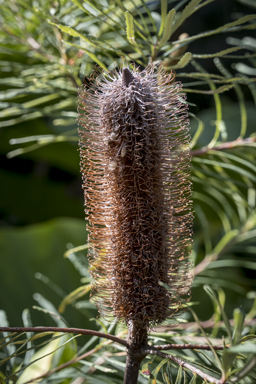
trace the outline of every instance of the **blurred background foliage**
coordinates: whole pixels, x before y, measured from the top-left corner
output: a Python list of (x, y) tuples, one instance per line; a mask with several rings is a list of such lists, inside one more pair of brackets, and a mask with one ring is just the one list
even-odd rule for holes
[[(254, 0), (158, 0), (154, 1), (134, 0), (58, 0), (0, 0), (0, 125), (1, 189), (0, 210), (1, 214), (0, 241), (1, 266), (0, 273), (0, 307), (7, 314), (4, 321), (13, 326), (22, 326), (24, 322), (24, 308), (29, 308), (33, 325), (53, 325), (52, 317), (37, 310), (31, 310), (34, 304), (55, 313), (62, 300), (73, 290), (65, 318), (70, 326), (98, 329), (99, 325), (93, 319), (97, 313), (94, 307), (88, 300), (88, 290), (78, 287), (88, 281), (86, 250), (70, 251), (67, 258), (62, 258), (66, 250), (86, 244), (86, 224), (84, 220), (83, 199), (79, 162), (76, 116), (76, 100), (78, 87), (97, 69), (111, 70), (127, 62), (146, 67), (150, 57), (166, 66), (167, 71), (176, 70), (176, 79), (183, 82), (190, 108), (195, 220), (194, 229), (194, 245), (195, 277), (192, 294), (194, 309), (201, 320), (215, 321), (221, 317), (217, 307), (212, 304), (202, 286), (209, 283), (216, 289), (229, 318), (233, 317), (233, 309), (240, 306), (254, 318), (256, 311), (253, 306), (255, 297), (256, 243), (255, 141), (256, 99), (256, 5)], [(75, 300), (84, 294), (83, 300)], [(192, 319), (185, 315), (184, 321)]]

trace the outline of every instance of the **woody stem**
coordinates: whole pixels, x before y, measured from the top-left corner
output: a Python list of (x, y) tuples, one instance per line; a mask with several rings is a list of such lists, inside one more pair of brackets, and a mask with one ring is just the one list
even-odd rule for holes
[(127, 353), (126, 366), (124, 378), (124, 384), (137, 384), (138, 376), (139, 374), (140, 364), (143, 359), (147, 354), (145, 351), (146, 350), (148, 337), (147, 328), (142, 327), (130, 321), (128, 325), (128, 335), (127, 344), (128, 342)]

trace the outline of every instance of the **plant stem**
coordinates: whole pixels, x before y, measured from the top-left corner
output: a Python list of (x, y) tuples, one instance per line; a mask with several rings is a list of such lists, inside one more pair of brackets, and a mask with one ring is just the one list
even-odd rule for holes
[[(221, 345), (211, 345), (213, 346), (198, 344), (167, 344), (165, 345), (159, 345), (152, 347), (151, 348), (157, 351), (170, 350), (176, 350), (191, 349), (191, 350), (195, 349), (204, 350), (209, 350), (210, 352), (211, 348), (212, 348), (216, 350), (223, 350), (225, 346)], [(226, 345), (225, 348), (228, 348), (228, 345)]]
[(165, 359), (166, 358), (168, 358), (181, 366), (188, 369), (194, 374), (199, 376), (206, 381), (210, 383), (219, 384), (223, 384), (223, 383), (222, 379), (218, 379), (211, 376), (183, 360), (177, 357), (161, 352), (152, 350), (147, 350), (148, 354), (155, 354)]
[(138, 377), (139, 373), (140, 365), (142, 358), (140, 361), (136, 356), (129, 354), (131, 353), (127, 353), (126, 364), (126, 366), (124, 378), (124, 384), (137, 384)]
[(126, 366), (124, 378), (124, 384), (137, 384), (138, 376), (139, 374), (140, 364), (143, 359), (147, 354), (145, 351), (147, 347), (147, 343), (148, 337), (147, 329), (134, 323), (131, 320), (128, 326), (128, 335), (127, 344), (128, 342), (127, 353)]
[[(160, 350), (169, 349), (208, 349), (208, 346), (198, 344), (194, 345), (185, 344), (183, 345), (172, 344), (150, 347), (147, 342), (148, 340), (148, 332), (147, 328), (131, 322), (128, 325), (128, 337), (127, 341), (112, 335), (110, 335), (100, 332), (89, 330), (74, 328), (44, 327), (0, 327), (0, 332), (14, 332), (18, 333), (31, 332), (55, 332), (92, 335), (107, 339), (125, 346), (127, 349), (127, 353), (126, 368), (124, 378), (124, 384), (137, 384), (140, 366), (143, 359), (149, 354), (153, 355), (155, 354), (163, 358), (167, 357), (176, 363), (203, 378), (215, 384), (223, 384), (222, 379), (217, 379), (203, 372), (199, 369), (179, 358), (159, 351)], [(79, 361), (96, 352), (97, 347), (83, 355), (79, 356), (60, 366), (36, 378), (36, 380), (49, 375)], [(219, 350), (224, 349), (221, 345), (212, 347)]]
[(101, 338), (105, 338), (111, 340), (120, 344), (126, 347), (127, 347), (127, 342), (124, 340), (115, 336), (96, 331), (83, 329), (75, 328), (71, 328), (49, 327), (0, 327), (0, 332), (15, 332), (19, 333), (26, 332), (41, 332), (39, 333), (48, 332), (73, 333), (74, 334), (88, 335), (97, 336)]
[(256, 142), (256, 136), (255, 136), (244, 139), (238, 138), (239, 139), (233, 141), (222, 143), (213, 147), (205, 147), (194, 150), (191, 151), (191, 156), (201, 156), (211, 151), (220, 151), (230, 149), (236, 147), (249, 145), (248, 146)]
[[(190, 322), (186, 323), (181, 323), (176, 327), (173, 329), (190, 329), (190, 331), (192, 327), (192, 331), (195, 331), (199, 326), (197, 322)], [(216, 324), (215, 320), (211, 319), (208, 320), (200, 322), (201, 327), (204, 328), (212, 328)], [(256, 325), (256, 319), (245, 319), (244, 325), (252, 325), (252, 326)], [(169, 331), (169, 328), (167, 327), (160, 326), (156, 329), (161, 332)], [(217, 323), (218, 327), (221, 327), (225, 325), (224, 321), (220, 321)], [(234, 320), (232, 319), (230, 319), (230, 323), (232, 327), (234, 324)], [(199, 349), (201, 348), (196, 348)]]

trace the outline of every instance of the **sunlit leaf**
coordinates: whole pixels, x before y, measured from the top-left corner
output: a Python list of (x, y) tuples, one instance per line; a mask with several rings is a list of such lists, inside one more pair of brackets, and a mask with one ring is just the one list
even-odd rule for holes
[(191, 60), (192, 58), (192, 53), (188, 52), (186, 52), (183, 56), (178, 62), (177, 64), (171, 66), (171, 68), (176, 69), (185, 67)]
[(131, 13), (127, 11), (125, 13), (126, 21), (127, 33), (127, 37), (132, 44), (136, 43), (135, 42), (134, 24), (133, 17)]
[(159, 31), (159, 36), (161, 36), (163, 32), (165, 24), (166, 17), (167, 13), (167, 0), (161, 0), (161, 23)]
[(176, 13), (175, 9), (172, 9), (168, 14), (166, 19), (165, 22), (163, 31), (163, 35), (160, 41), (159, 42), (159, 48), (163, 46), (170, 38), (172, 33), (172, 27), (174, 18)]
[(69, 305), (78, 299), (82, 297), (89, 292), (91, 288), (90, 284), (89, 284), (85, 286), (81, 286), (72, 292), (67, 296), (63, 299), (58, 309), (59, 312), (62, 313), (65, 311), (67, 305)]

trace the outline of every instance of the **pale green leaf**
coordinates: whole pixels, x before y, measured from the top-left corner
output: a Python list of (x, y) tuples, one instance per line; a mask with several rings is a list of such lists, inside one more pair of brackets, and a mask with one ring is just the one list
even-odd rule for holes
[(235, 376), (233, 376), (229, 379), (230, 381), (235, 383), (239, 382), (242, 378), (248, 375), (253, 370), (256, 365), (256, 356), (253, 356), (248, 362), (248, 363), (244, 365), (240, 371), (236, 372)]
[(211, 165), (219, 167), (224, 169), (228, 169), (234, 171), (239, 174), (248, 178), (255, 182), (256, 180), (256, 176), (250, 172), (244, 169), (233, 164), (229, 164), (218, 161), (208, 159), (200, 158), (195, 158), (197, 157), (193, 158), (193, 161)]
[(235, 326), (232, 339), (233, 339), (233, 345), (236, 345), (240, 343), (243, 326), (244, 320), (244, 312), (240, 309), (242, 308), (236, 308), (233, 313), (234, 322), (234, 326)]
[(92, 40), (88, 38), (84, 35), (81, 33), (77, 31), (73, 28), (69, 26), (66, 26), (54, 23), (50, 21), (49, 22), (49, 23), (57, 27), (62, 31), (65, 33), (69, 34), (70, 36), (79, 37), (83, 40), (85, 41), (94, 47), (98, 47)]
[(67, 250), (64, 254), (64, 258), (68, 258), (71, 254), (75, 253), (88, 249), (90, 246), (90, 244), (83, 244), (85, 245), (78, 246)]
[[(210, 90), (206, 91), (198, 89), (189, 89), (185, 88), (183, 89), (185, 92), (194, 93), (210, 95), (213, 95), (225, 92), (231, 89), (235, 85), (231, 84), (227, 84), (214, 89), (215, 90)], [(171, 68), (174, 68), (175, 70), (176, 66), (175, 66)]]
[(18, 381), (17, 384), (21, 384), (24, 383), (24, 377), (27, 382), (29, 377), (30, 379), (35, 377), (35, 370), (37, 374), (42, 373), (42, 374), (46, 372), (50, 369), (54, 355), (58, 350), (63, 348), (71, 341), (80, 335), (75, 335), (63, 343), (60, 338), (49, 342), (46, 346), (42, 348), (34, 354), (29, 364), (19, 369), (16, 373), (20, 373), (23, 372)]
[[(256, 270), (256, 262), (249, 261), (236, 259), (231, 259), (229, 260), (217, 260), (210, 263), (206, 268), (209, 269), (221, 268), (236, 267), (248, 268), (249, 269)], [(241, 248), (244, 249), (244, 248), (245, 247)]]
[[(191, 36), (181, 41), (185, 44), (204, 37), (210, 36), (215, 34), (227, 32), (238, 29), (240, 25), (241, 25), (256, 18), (256, 15), (248, 15), (232, 22), (224, 25), (214, 30), (198, 34), (198, 35)], [(173, 44), (177, 44), (181, 42), (178, 40), (173, 42)], [(250, 28), (255, 28), (255, 25), (251, 24), (250, 23)], [(245, 29), (247, 27), (241, 26), (241, 29)], [(166, 52), (167, 55), (170, 52)]]
[(157, 378), (157, 376), (164, 364), (165, 364), (170, 360), (167, 358), (165, 359), (163, 359), (152, 372), (152, 376), (155, 378)]
[(135, 37), (134, 26), (134, 22), (132, 14), (130, 12), (126, 11), (125, 13), (127, 32), (127, 37), (129, 41), (133, 44), (135, 44)]
[(226, 313), (223, 308), (218, 297), (209, 285), (205, 285), (204, 288), (205, 292), (217, 303), (221, 312), (223, 320), (225, 324), (229, 339), (230, 344), (232, 345), (232, 336), (230, 323), (226, 314)]
[(178, 69), (183, 68), (191, 61), (192, 57), (192, 53), (190, 52), (186, 52), (183, 56), (179, 61), (177, 64), (173, 65), (170, 66), (170, 68), (174, 69)]
[(173, 21), (176, 13), (175, 9), (172, 9), (168, 14), (166, 20), (165, 19), (164, 31), (163, 35), (160, 41), (159, 42), (159, 48), (161, 48), (170, 38), (172, 34), (173, 26)]
[(176, 379), (175, 384), (181, 384), (182, 382), (182, 375), (183, 371), (182, 366), (179, 366), (179, 367)]
[(87, 12), (87, 11), (79, 1), (80, 0), (71, 0), (77, 7), (78, 5), (78, 9), (79, 7), (83, 12)]
[(66, 306), (71, 304), (79, 298), (83, 297), (83, 296), (89, 292), (91, 288), (90, 284), (83, 286), (81, 286), (76, 289), (68, 295), (62, 300), (60, 305), (58, 309), (59, 312), (62, 313), (65, 311)]
[(216, 57), (220, 57), (228, 54), (232, 52), (234, 52), (242, 49), (244, 48), (238, 47), (232, 47), (218, 52), (217, 53), (209, 54), (193, 54), (193, 58), (204, 59), (212, 58)]
[(235, 229), (234, 229), (225, 234), (215, 247), (213, 251), (214, 254), (218, 254), (222, 252), (226, 246), (230, 244), (231, 242), (235, 240), (239, 233), (239, 230)]
[(161, 36), (163, 32), (165, 24), (167, 12), (167, 0), (161, 0), (161, 23), (159, 31), (159, 36)]
[(255, 354), (256, 356), (256, 345), (255, 343), (251, 343), (247, 342), (249, 343), (240, 344), (235, 346), (229, 347), (231, 348), (226, 349), (225, 353), (228, 354), (234, 353), (239, 354), (237, 353), (246, 354)]

